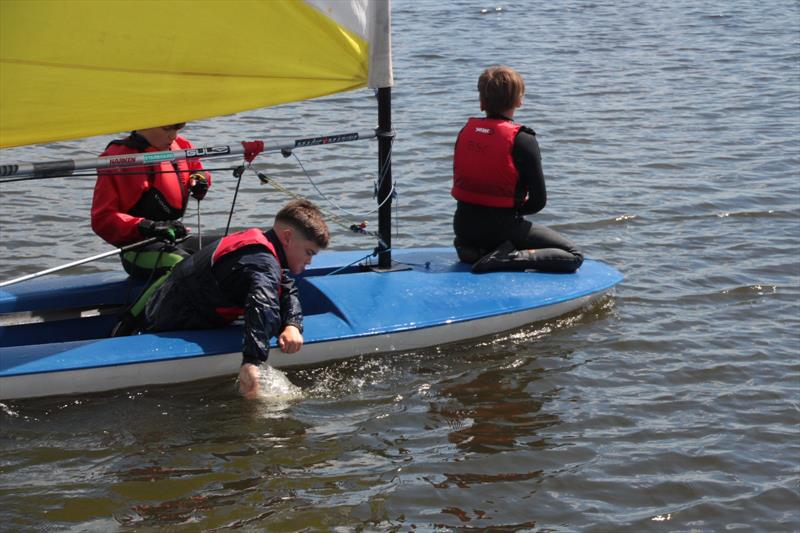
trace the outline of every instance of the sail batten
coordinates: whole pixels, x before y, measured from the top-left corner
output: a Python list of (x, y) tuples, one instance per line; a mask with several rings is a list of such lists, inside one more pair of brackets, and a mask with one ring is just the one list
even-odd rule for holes
[(3, 0), (0, 9), (0, 148), (72, 139), (219, 116), (371, 86), (392, 85), (389, 34), (375, 30), (389, 25), (389, 0), (285, 0), (211, 1), (188, 3), (174, 1), (118, 0), (108, 2), (45, 0), (33, 1)]

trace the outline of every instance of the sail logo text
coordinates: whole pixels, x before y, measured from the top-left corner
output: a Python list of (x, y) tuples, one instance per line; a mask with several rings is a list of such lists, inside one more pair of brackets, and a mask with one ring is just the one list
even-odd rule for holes
[(185, 150), (185, 155), (187, 158), (222, 155), (230, 154), (230, 147), (226, 146), (220, 146), (207, 148), (204, 147)]
[(487, 134), (492, 134), (493, 130), (490, 128), (480, 127), (476, 127), (475, 130), (476, 133)]
[(314, 145), (337, 143), (358, 140), (359, 138), (358, 133), (351, 133), (345, 134), (327, 136), (301, 139), (295, 140), (295, 147), (313, 146)]
[(165, 161), (169, 161), (174, 159), (173, 153), (169, 152), (163, 152), (159, 153), (146, 154), (143, 154), (142, 158), (144, 163), (148, 163)]
[(110, 165), (114, 166), (119, 165), (127, 165), (136, 163), (136, 158), (131, 156), (132, 157), (126, 157), (114, 158), (110, 159)]

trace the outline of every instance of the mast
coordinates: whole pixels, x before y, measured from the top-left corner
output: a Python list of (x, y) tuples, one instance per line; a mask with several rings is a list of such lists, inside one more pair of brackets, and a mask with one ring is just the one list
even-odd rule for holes
[(391, 117), (391, 87), (383, 87), (378, 89), (377, 97), (378, 101), (378, 151), (379, 187), (377, 200), (379, 205), (379, 226), (378, 230), (380, 237), (389, 249), (379, 254), (379, 269), (391, 269), (391, 213), (393, 185), (391, 166), (391, 151), (394, 134), (392, 130)]

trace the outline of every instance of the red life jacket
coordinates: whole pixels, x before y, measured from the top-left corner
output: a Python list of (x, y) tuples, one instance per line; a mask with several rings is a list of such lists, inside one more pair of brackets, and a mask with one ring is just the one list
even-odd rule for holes
[(515, 196), (520, 173), (514, 163), (512, 154), (514, 141), (518, 132), (522, 126), (509, 120), (481, 118), (470, 118), (459, 134), (455, 147), (452, 196), (460, 201), (490, 207), (512, 208), (516, 205)]
[[(200, 161), (181, 160), (176, 162), (163, 162), (151, 165), (99, 171), (94, 193), (91, 212), (92, 229), (102, 238), (113, 245), (124, 245), (141, 239), (137, 226), (142, 219), (161, 220), (176, 220), (182, 217), (188, 201), (188, 185), (190, 173), (203, 170)], [(133, 135), (125, 139), (111, 142), (100, 156), (122, 156), (129, 154), (159, 151), (148, 144), (142, 136)], [(183, 137), (177, 137), (169, 149), (176, 150), (192, 148), (192, 144)]]
[[(253, 245), (257, 245), (265, 247), (276, 259), (281, 270), (283, 269), (279, 256), (273, 244), (267, 239), (262, 231), (256, 228), (241, 231), (222, 238), (215, 249), (211, 259), (211, 267), (225, 255), (233, 252), (243, 247)], [(244, 308), (236, 306), (231, 307), (216, 307), (215, 311), (225, 322), (229, 323), (244, 315)], [(281, 294), (281, 286), (279, 283), (278, 290), (279, 299)]]

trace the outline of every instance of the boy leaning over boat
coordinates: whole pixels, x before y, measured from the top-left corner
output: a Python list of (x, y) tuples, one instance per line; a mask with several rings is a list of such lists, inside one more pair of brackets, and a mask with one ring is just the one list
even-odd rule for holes
[(253, 228), (226, 236), (206, 246), (175, 266), (163, 284), (155, 292), (146, 305), (144, 331), (159, 331), (222, 327), (243, 316), (244, 322), (243, 360), (239, 375), (239, 390), (248, 400), (257, 397), (259, 391), (258, 366), (268, 359), (270, 338), (278, 337), (278, 346), (285, 353), (296, 353), (303, 345), (302, 311), (294, 281), (284, 270), (296, 275), (302, 273), (319, 250), (327, 247), (329, 240), (328, 228), (318, 208), (308, 200), (293, 200), (284, 206), (276, 215), (273, 227), (266, 232)]
[[(211, 181), (210, 173), (205, 172), (199, 160), (182, 160), (175, 162), (162, 162), (149, 166), (100, 171), (95, 186), (91, 211), (91, 223), (95, 233), (112, 245), (119, 247), (135, 243), (150, 237), (157, 237), (160, 241), (125, 252), (120, 256), (124, 269), (132, 276), (152, 283), (123, 316), (112, 334), (116, 336), (129, 334), (136, 326), (147, 299), (160, 284), (170, 269), (197, 248), (196, 239), (178, 246), (175, 241), (186, 236), (188, 232), (179, 219), (183, 217), (190, 195), (199, 201), (204, 198)], [(170, 125), (133, 131), (128, 137), (110, 142), (101, 156), (123, 156), (127, 154), (190, 149), (193, 144), (177, 134), (186, 123)]]

